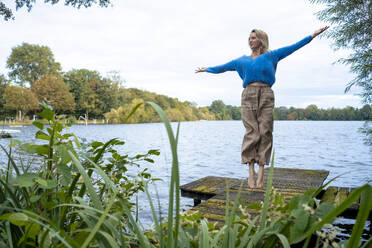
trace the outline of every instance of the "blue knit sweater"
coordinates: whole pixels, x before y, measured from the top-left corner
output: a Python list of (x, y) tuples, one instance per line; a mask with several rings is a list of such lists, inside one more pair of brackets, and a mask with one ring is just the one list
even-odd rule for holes
[(225, 64), (213, 67), (208, 67), (206, 71), (212, 73), (221, 73), (227, 71), (237, 71), (239, 75), (243, 81), (243, 88), (244, 88), (251, 83), (256, 82), (262, 82), (270, 85), (270, 87), (274, 84), (275, 80), (275, 74), (278, 62), (295, 51), (307, 44), (312, 40), (312, 36), (310, 35), (300, 41), (292, 45), (264, 53), (254, 59), (249, 56), (244, 55)]

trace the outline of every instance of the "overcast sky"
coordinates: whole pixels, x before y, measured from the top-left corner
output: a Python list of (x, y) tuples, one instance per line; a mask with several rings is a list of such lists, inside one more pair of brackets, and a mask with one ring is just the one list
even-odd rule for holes
[[(197, 103), (198, 106), (206, 106), (211, 104), (213, 100), (221, 99), (226, 104), (239, 106), (242, 87), (242, 81), (236, 72), (227, 72), (222, 74), (194, 73), (195, 68), (201, 66), (215, 66), (244, 55), (251, 55), (247, 40), (251, 29), (256, 28), (266, 31), (269, 35), (270, 49), (276, 49), (296, 42), (326, 24), (318, 21), (314, 13), (321, 8), (311, 4), (306, 0), (262, 0), (258, 1), (238, 0), (221, 1), (213, 0), (112, 0), (113, 6), (106, 8), (93, 7), (79, 10), (59, 4), (52, 6), (38, 1), (30, 13), (23, 9), (15, 12), (16, 19), (12, 21), (0, 21), (1, 38), (0, 47), (0, 73), (8, 73), (6, 62), (12, 48), (24, 42), (48, 46), (54, 54), (56, 61), (60, 62), (64, 71), (83, 68), (99, 71), (104, 77), (108, 71), (117, 70), (126, 81), (125, 86), (137, 88)], [(334, 52), (331, 48), (331, 40), (317, 38), (277, 64), (276, 82), (273, 86), (276, 98), (276, 106), (286, 106), (305, 107), (312, 103), (322, 108), (351, 106), (358, 107), (362, 106), (360, 97), (356, 96), (357, 89), (344, 95), (345, 86), (354, 76), (345, 65), (331, 64), (338, 59), (347, 55), (346, 51)], [(13, 8), (15, 2), (8, 0), (4, 2)]]

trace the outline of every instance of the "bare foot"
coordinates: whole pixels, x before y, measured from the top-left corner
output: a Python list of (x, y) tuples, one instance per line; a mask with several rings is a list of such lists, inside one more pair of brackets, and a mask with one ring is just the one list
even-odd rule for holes
[(254, 189), (255, 187), (254, 176), (252, 175), (250, 175), (248, 179), (248, 184), (250, 189)]
[(263, 182), (264, 170), (264, 166), (261, 166), (260, 164), (259, 168), (257, 180), (257, 188), (262, 189), (263, 187)]
[(248, 183), (250, 189), (254, 189), (255, 187), (255, 182), (254, 182), (256, 174), (254, 168), (254, 164), (250, 164), (249, 172)]
[(254, 189), (255, 187), (255, 179), (256, 175), (255, 171), (251, 172), (250, 173), (250, 174), (248, 178), (248, 184), (250, 189)]

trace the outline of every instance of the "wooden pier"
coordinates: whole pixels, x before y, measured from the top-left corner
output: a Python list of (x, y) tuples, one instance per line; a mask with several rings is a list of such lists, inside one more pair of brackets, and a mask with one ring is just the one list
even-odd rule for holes
[[(223, 223), (225, 219), (226, 199), (226, 182), (229, 188), (229, 206), (232, 207), (236, 198), (241, 183), (243, 183), (240, 200), (242, 204), (247, 205), (263, 201), (266, 188), (267, 180), (269, 169), (266, 167), (264, 175), (264, 189), (249, 189), (247, 179), (236, 179), (224, 177), (220, 177), (208, 176), (181, 186), (181, 196), (194, 199), (194, 206), (190, 211), (199, 211), (202, 217), (206, 218), (211, 222)], [(287, 202), (294, 196), (298, 194), (302, 194), (310, 188), (318, 188), (323, 184), (330, 171), (320, 170), (311, 170), (280, 168), (274, 168), (273, 180), (272, 185), (275, 190), (283, 196)], [(325, 191), (321, 192), (318, 197), (323, 201), (331, 202), (337, 204), (347, 197), (349, 193), (354, 189), (350, 188), (344, 188), (330, 187)], [(343, 216), (354, 219), (359, 208), (360, 199), (342, 214)], [(257, 209), (252, 208), (248, 212), (253, 217), (258, 215)]]

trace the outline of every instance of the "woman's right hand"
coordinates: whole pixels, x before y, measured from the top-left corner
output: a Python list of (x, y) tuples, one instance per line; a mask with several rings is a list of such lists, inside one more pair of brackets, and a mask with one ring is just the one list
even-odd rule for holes
[(317, 30), (312, 34), (312, 38), (314, 38), (318, 36), (318, 35), (322, 33), (330, 27), (328, 26), (326, 26)]
[(206, 67), (198, 67), (195, 71), (195, 73), (204, 72), (206, 71)]

